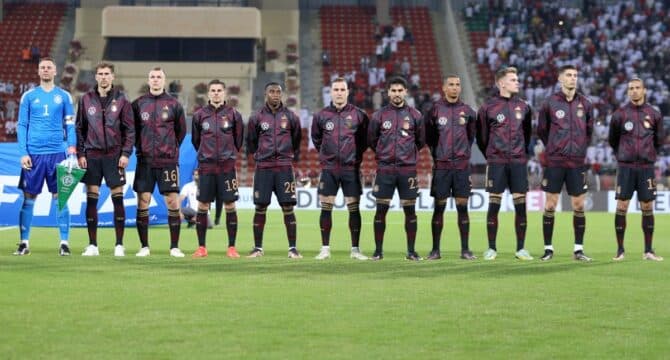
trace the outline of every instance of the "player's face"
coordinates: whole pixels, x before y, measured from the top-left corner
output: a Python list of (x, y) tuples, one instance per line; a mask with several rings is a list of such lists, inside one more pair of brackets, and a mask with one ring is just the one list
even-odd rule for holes
[(634, 80), (628, 83), (628, 87), (627, 94), (630, 100), (635, 103), (639, 103), (643, 102), (646, 94), (646, 90), (643, 85), (641, 81)]
[(49, 82), (53, 81), (56, 75), (56, 65), (52, 61), (48, 60), (44, 60), (39, 63), (38, 68), (38, 73), (40, 80), (45, 82)]
[(222, 84), (212, 84), (209, 89), (208, 94), (208, 98), (211, 104), (220, 104), (224, 101), (225, 95), (225, 89)]
[(568, 90), (572, 90), (576, 89), (577, 85), (578, 77), (578, 71), (571, 69), (566, 69), (563, 73), (559, 75), (559, 82), (562, 88)]
[(519, 91), (519, 83), (517, 74), (511, 73), (507, 73), (504, 77), (499, 80), (499, 86), (506, 91), (513, 95), (517, 94)]
[(455, 100), (459, 98), (461, 92), (461, 88), (460, 79), (455, 77), (449, 77), (443, 85), (443, 91), (446, 98), (451, 100)]
[(280, 105), (281, 101), (282, 94), (282, 90), (281, 86), (277, 85), (271, 85), (269, 86), (268, 86), (265, 92), (265, 98), (267, 103), (273, 107), (276, 107)]
[(110, 68), (99, 68), (96, 72), (95, 78), (99, 88), (107, 89), (111, 86), (114, 79), (114, 75), (111, 70)]
[(337, 107), (341, 107), (346, 105), (349, 93), (347, 83), (342, 81), (338, 81), (331, 84), (331, 97), (333, 104)]
[(404, 103), (404, 99), (407, 93), (407, 89), (400, 84), (391, 84), (388, 90), (388, 96), (391, 103), (395, 106), (402, 106)]
[(166, 79), (165, 78), (165, 73), (161, 70), (151, 70), (148, 76), (148, 84), (151, 90), (155, 92), (158, 91), (162, 91), (164, 88)]

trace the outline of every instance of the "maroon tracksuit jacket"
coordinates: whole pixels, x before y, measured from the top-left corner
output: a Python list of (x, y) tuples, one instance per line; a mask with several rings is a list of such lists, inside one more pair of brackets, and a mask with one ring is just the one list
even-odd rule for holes
[(425, 116), (426, 136), (426, 141), (431, 150), (435, 169), (468, 169), (471, 154), (471, 148), (475, 138), (476, 126), (476, 112), (469, 106), (459, 100), (455, 103), (451, 103), (443, 99), (434, 103)]
[(164, 92), (156, 96), (148, 93), (137, 98), (132, 104), (135, 119), (136, 137), (136, 147), (138, 162), (147, 162), (152, 168), (157, 168), (179, 164), (179, 148), (187, 132), (183, 108), (177, 99)]
[(233, 108), (224, 104), (216, 108), (210, 104), (200, 109), (193, 114), (192, 123), (192, 143), (197, 152), (197, 158), (201, 174), (227, 172), (234, 170), (235, 166), (236, 155), (242, 146), (243, 138), (243, 128), (244, 128), (242, 116)]
[(658, 151), (663, 144), (664, 131), (663, 130), (663, 122), (661, 114), (648, 104), (646, 103), (640, 106), (630, 103), (618, 109), (613, 115), (610, 123), (609, 142), (613, 150), (619, 166), (650, 168), (654, 166)]
[(477, 144), (489, 163), (505, 164), (510, 163), (527, 163), (527, 151), (530, 140), (532, 128), (531, 120), (532, 116), (532, 110), (529, 104), (516, 96), (507, 99), (499, 94), (487, 99), (478, 111), (477, 120)]
[(339, 112), (332, 104), (314, 115), (311, 128), (311, 135), (313, 144), (319, 152), (319, 159), (323, 169), (334, 170), (351, 170), (359, 167), (362, 160), (363, 154), (367, 147), (367, 131), (369, 120), (364, 111), (351, 104), (347, 104)]
[(248, 122), (247, 141), (247, 150), (254, 155), (255, 162), (258, 169), (278, 167), (292, 166), (292, 162), (298, 158), (300, 147), (301, 135), (302, 137), (299, 118), (290, 110), (282, 104), (275, 114), (271, 109), (266, 105), (251, 115)]
[(375, 152), (379, 173), (398, 173), (407, 174), (415, 172), (416, 168), (419, 150), (425, 145), (425, 127), (420, 112), (414, 108), (406, 105), (399, 108), (389, 104), (374, 113), (370, 122), (368, 133), (368, 144)]

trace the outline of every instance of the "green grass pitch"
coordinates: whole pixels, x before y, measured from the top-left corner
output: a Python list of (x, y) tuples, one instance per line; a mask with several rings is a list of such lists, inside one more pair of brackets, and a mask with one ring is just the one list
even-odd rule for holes
[[(135, 358), (351, 359), (540, 358), (627, 358), (653, 359), (667, 358), (670, 348), (670, 311), (668, 307), (670, 259), (657, 263), (641, 260), (643, 245), (639, 214), (628, 214), (627, 257), (621, 264), (611, 261), (616, 249), (612, 213), (587, 213), (586, 253), (595, 259), (591, 264), (572, 261), (572, 214), (557, 214), (554, 240), (557, 255), (551, 263), (514, 261), (513, 213), (500, 213), (499, 258), (492, 263), (480, 260), (486, 246), (485, 213), (471, 213), (471, 247), (480, 259), (469, 263), (458, 259), (459, 242), (454, 213), (446, 214), (442, 261), (413, 263), (404, 260), (405, 242), (402, 211), (389, 213), (383, 262), (357, 262), (349, 259), (349, 240), (346, 211), (334, 211), (333, 258), (322, 262), (313, 259), (321, 245), (317, 211), (297, 211), (298, 247), (306, 258), (296, 261), (287, 259), (286, 236), (280, 211), (269, 211), (266, 229), (264, 259), (225, 259), (226, 232), (223, 224), (208, 232), (209, 258), (196, 260), (189, 258), (197, 245), (195, 230), (182, 226), (181, 247), (188, 257), (174, 260), (167, 255), (168, 231), (165, 225), (150, 228), (152, 257), (141, 259), (134, 256), (139, 246), (135, 227), (126, 229), (126, 258), (112, 258), (113, 229), (100, 229), (101, 257), (84, 259), (80, 254), (87, 242), (86, 228), (72, 230), (72, 257), (57, 257), (57, 228), (34, 228), (29, 257), (12, 257), (19, 234), (16, 228), (0, 231), (0, 358), (114, 359)], [(655, 247), (658, 253), (670, 258), (670, 215), (656, 215)], [(543, 248), (540, 213), (529, 213), (527, 248), (538, 258)], [(239, 211), (238, 249), (244, 254), (252, 247), (251, 211)], [(418, 252), (424, 257), (430, 249), (430, 213), (419, 213)], [(372, 212), (363, 212), (362, 250), (369, 256), (373, 250)]]

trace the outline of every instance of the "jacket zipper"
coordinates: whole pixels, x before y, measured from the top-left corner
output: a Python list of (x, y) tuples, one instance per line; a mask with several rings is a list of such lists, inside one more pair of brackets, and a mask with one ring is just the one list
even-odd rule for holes
[[(99, 96), (100, 106), (102, 110), (102, 123), (103, 137), (105, 149), (105, 153), (107, 153), (109, 149), (108, 146), (106, 130), (106, 109), (103, 105), (102, 97), (101, 99)], [(111, 96), (109, 93), (107, 96)]]

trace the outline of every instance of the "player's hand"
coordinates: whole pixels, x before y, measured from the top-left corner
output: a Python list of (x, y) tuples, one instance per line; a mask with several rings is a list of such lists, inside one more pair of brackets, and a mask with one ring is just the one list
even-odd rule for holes
[(87, 161), (86, 157), (82, 156), (83, 157), (79, 157), (78, 162), (80, 168), (86, 169), (87, 167)]
[(21, 167), (26, 170), (31, 170), (32, 168), (32, 161), (30, 156), (28, 155), (23, 155), (25, 156), (21, 157), (20, 164), (21, 162)]
[(69, 146), (67, 149), (67, 153), (68, 155), (72, 155), (76, 154), (76, 147), (72, 146)]
[(121, 168), (125, 169), (128, 165), (128, 157), (124, 156), (126, 155), (121, 155), (118, 162), (118, 167)]

